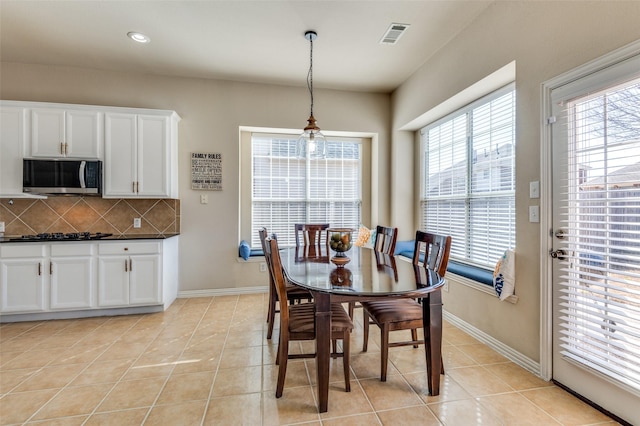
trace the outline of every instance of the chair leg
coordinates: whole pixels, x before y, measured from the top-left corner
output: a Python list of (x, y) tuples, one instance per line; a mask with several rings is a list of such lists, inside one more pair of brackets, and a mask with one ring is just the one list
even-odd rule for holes
[(269, 305), (268, 314), (268, 320), (267, 318), (268, 326), (267, 339), (271, 339), (272, 337), (274, 326), (275, 317), (276, 309), (276, 304), (275, 300), (271, 300)]
[(388, 358), (389, 346), (389, 328), (388, 324), (384, 323), (381, 328), (381, 381), (386, 383), (387, 375)]
[(348, 305), (348, 311), (349, 317), (353, 320), (354, 311), (355, 307), (355, 302), (349, 302)]
[(343, 338), (343, 364), (345, 379), (345, 392), (351, 392), (350, 381), (350, 330), (345, 330)]
[(288, 339), (287, 332), (281, 330), (278, 351), (279, 366), (276, 393), (276, 398), (280, 398), (282, 396), (285, 379), (286, 375), (286, 371), (288, 358)]
[[(417, 329), (411, 329), (411, 333), (412, 339), (413, 341), (417, 341), (418, 339)], [(416, 344), (413, 345), (414, 348), (418, 348), (418, 345)]]
[(444, 375), (445, 373), (444, 364), (442, 358), (441, 360), (441, 374)]
[(335, 359), (338, 357), (337, 343), (337, 339), (332, 339), (332, 350), (331, 357)]
[(370, 321), (368, 312), (363, 308), (363, 352), (366, 352), (368, 348), (369, 328), (369, 321)]

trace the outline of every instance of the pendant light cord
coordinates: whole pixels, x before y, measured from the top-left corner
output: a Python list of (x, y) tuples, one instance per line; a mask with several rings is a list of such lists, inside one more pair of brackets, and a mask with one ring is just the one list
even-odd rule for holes
[(311, 105), (310, 111), (310, 115), (313, 116), (313, 107), (314, 103), (313, 92), (313, 36), (309, 36), (310, 44), (310, 67), (308, 72), (307, 81), (308, 88), (310, 92), (310, 101), (311, 99), (310, 107)]

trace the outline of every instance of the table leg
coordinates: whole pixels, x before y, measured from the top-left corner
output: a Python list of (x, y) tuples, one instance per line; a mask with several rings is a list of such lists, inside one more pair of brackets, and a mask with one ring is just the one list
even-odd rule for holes
[(330, 306), (331, 298), (330, 294), (319, 292), (314, 294), (314, 298), (316, 307), (316, 352), (317, 380), (319, 407), (319, 413), (327, 412), (328, 408), (329, 376), (331, 344), (331, 308)]
[(442, 308), (441, 289), (431, 292), (427, 298), (423, 299), (423, 326), (425, 338), (425, 349), (429, 394), (432, 396), (439, 396), (441, 365), (442, 367), (442, 355), (441, 351), (442, 345)]

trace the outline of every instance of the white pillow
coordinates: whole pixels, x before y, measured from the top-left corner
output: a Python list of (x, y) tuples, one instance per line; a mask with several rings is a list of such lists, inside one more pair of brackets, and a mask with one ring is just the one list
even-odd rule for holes
[(357, 237), (354, 243), (355, 246), (372, 248), (375, 241), (376, 235), (376, 230), (371, 230), (364, 225), (360, 225), (359, 228)]
[(502, 302), (514, 293), (515, 289), (515, 251), (508, 249), (498, 261), (494, 270), (493, 277), (493, 283), (496, 293)]

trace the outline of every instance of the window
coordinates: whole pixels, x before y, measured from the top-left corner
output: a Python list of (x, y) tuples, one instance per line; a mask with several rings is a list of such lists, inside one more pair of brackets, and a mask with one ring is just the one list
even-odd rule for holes
[(505, 250), (515, 246), (515, 85), (511, 84), (422, 129), (421, 134), (422, 149), (421, 228), (430, 232), (452, 236), (451, 260), (475, 266), (492, 269)]
[(264, 226), (271, 232), (276, 232), (280, 246), (295, 246), (295, 237), (293, 227), (294, 223), (329, 223), (333, 226), (357, 228), (361, 220), (362, 140), (354, 138), (327, 138), (328, 158), (320, 160), (308, 160), (295, 157), (296, 135), (276, 135), (253, 133), (251, 139), (252, 154), (251, 211), (251, 246), (260, 247), (258, 229)]

